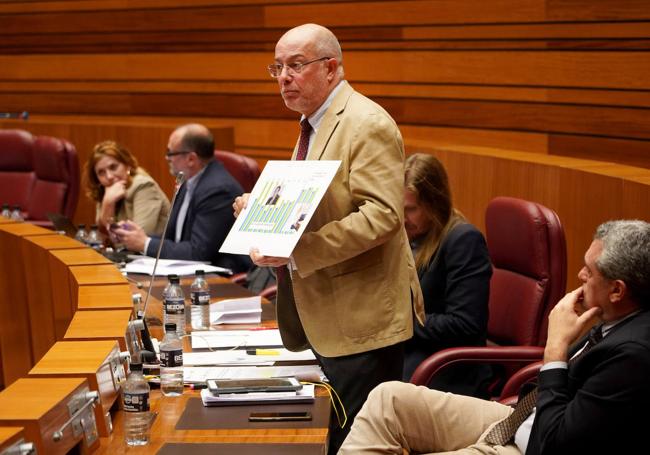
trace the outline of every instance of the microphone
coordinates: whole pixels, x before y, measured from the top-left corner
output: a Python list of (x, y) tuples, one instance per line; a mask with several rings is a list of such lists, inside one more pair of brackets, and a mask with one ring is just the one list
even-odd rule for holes
[(20, 112), (1, 112), (0, 115), (0, 119), (20, 119), (25, 120), (25, 121), (29, 119), (29, 112), (27, 111), (24, 111)]
[[(152, 271), (152, 277), (150, 281), (149, 286), (143, 307), (142, 318), (144, 319), (150, 295), (155, 279), (155, 274), (163, 245), (165, 240), (169, 222), (171, 217), (172, 209), (170, 212), (165, 223), (161, 239), (157, 251), (156, 257)], [(185, 176), (183, 172), (179, 171), (176, 176), (175, 188), (170, 207), (174, 207), (175, 202), (180, 188), (185, 180)]]

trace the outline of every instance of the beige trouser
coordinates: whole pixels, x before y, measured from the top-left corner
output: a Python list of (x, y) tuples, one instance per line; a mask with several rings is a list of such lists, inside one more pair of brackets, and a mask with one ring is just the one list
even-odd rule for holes
[(476, 454), (495, 455), (522, 455), (514, 443), (506, 446), (493, 446), (482, 441), (482, 437), (495, 423), (504, 418), (512, 412), (512, 408), (498, 403), (465, 396), (442, 392), (402, 382), (388, 382), (380, 385), (373, 390), (356, 418), (349, 434), (340, 450), (338, 455), (389, 454), (402, 454), (404, 449), (411, 453), (430, 453), (464, 455)]

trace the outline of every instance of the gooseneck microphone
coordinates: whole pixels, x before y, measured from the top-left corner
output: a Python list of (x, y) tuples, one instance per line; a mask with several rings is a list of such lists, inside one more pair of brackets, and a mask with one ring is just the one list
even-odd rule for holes
[(185, 179), (185, 174), (181, 171), (179, 171), (176, 176), (176, 181), (174, 193), (170, 205), (171, 209), (167, 217), (159, 244), (152, 272), (152, 276), (149, 285), (142, 312), (142, 319), (144, 320), (148, 303), (153, 285), (155, 280), (155, 274), (163, 245), (164, 244), (168, 226), (176, 199), (180, 189)]
[(27, 111), (24, 111), (20, 112), (0, 112), (0, 119), (17, 119), (28, 120), (29, 118), (29, 112)]

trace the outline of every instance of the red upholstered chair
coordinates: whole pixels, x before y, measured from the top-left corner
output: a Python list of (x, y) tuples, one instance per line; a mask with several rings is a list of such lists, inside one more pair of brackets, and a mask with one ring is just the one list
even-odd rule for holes
[(64, 140), (45, 136), (35, 137), (28, 132), (20, 130), (0, 130), (0, 203), (20, 204), (26, 220), (44, 226), (51, 226), (46, 213), (58, 213), (70, 218), (74, 216), (79, 194), (79, 167), (76, 149), (68, 142)]
[[(412, 384), (427, 385), (436, 372), (453, 363), (466, 362), (499, 364), (503, 366), (501, 385), (512, 372), (524, 365), (542, 359), (546, 335), (548, 313), (564, 294), (566, 286), (566, 246), (563, 228), (556, 213), (540, 204), (510, 197), (497, 197), (490, 202), (486, 211), (486, 239), (494, 271), (490, 285), (488, 333), (488, 347), (462, 347), (445, 349), (434, 354), (421, 363), (411, 377)], [(498, 396), (498, 388), (493, 391)]]
[(250, 192), (253, 188), (260, 174), (260, 169), (257, 161), (249, 157), (231, 152), (219, 150), (215, 150), (214, 154), (217, 159), (222, 162), (227, 171), (238, 181), (243, 188), (245, 192)]

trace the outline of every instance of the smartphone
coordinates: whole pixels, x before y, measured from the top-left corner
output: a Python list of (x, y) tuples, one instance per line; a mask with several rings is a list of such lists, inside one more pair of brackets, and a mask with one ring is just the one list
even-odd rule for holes
[(294, 377), (287, 378), (273, 378), (251, 379), (215, 379), (207, 380), (208, 389), (214, 394), (242, 393), (257, 392), (267, 392), (296, 391), (302, 389), (302, 384)]
[(312, 416), (310, 412), (252, 412), (249, 416), (249, 422), (259, 422), (282, 421), (312, 421)]

